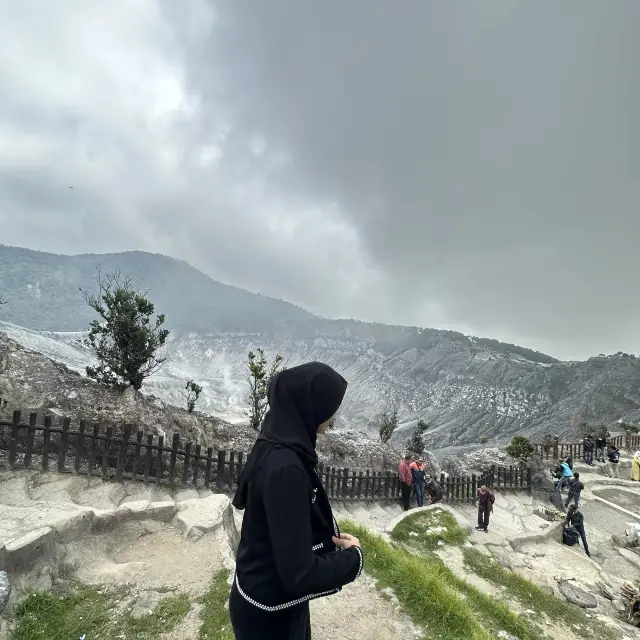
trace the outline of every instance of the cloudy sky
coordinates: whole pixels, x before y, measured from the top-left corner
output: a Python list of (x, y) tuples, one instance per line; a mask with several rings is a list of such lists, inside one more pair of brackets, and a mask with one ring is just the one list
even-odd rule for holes
[(563, 357), (581, 357), (604, 351), (640, 351), (640, 53), (638, 0), (454, 0), (408, 0), (399, 4), (384, 0), (109, 0), (3, 0), (0, 9), (0, 242), (65, 253), (142, 249), (184, 258), (216, 279), (293, 301), (323, 315), (451, 328), (520, 343)]

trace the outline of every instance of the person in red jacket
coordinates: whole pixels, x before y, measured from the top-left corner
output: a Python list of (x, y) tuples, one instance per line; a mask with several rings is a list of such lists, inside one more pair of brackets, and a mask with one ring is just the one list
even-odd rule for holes
[(403, 506), (404, 511), (408, 511), (410, 507), (410, 500), (412, 484), (412, 479), (411, 464), (412, 458), (411, 454), (406, 454), (399, 466), (398, 472)]
[(475, 530), (483, 530), (484, 532), (488, 532), (488, 528), (490, 515), (493, 511), (493, 505), (495, 501), (495, 495), (487, 486), (483, 485), (478, 490), (477, 496), (478, 500), (478, 525)]

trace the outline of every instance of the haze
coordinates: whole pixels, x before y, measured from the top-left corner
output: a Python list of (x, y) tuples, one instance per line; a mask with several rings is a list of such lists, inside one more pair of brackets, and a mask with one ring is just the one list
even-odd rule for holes
[(602, 352), (640, 352), (640, 298), (637, 294), (640, 176), (639, 4), (637, 0), (405, 1), (220, 0), (57, 1), (4, 0), (0, 12), (0, 242), (61, 253), (148, 250), (183, 258), (216, 279), (294, 302), (322, 315), (454, 329), (522, 344), (565, 358), (579, 358)]

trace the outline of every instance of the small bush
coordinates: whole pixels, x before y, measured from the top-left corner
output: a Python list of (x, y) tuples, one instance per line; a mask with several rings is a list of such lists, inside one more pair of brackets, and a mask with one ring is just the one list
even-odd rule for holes
[(392, 531), (391, 539), (416, 547), (420, 550), (434, 551), (438, 546), (439, 540), (449, 545), (462, 545), (466, 539), (466, 533), (458, 524), (454, 516), (444, 509), (434, 508), (434, 509), (413, 514), (400, 521)]
[(522, 436), (514, 436), (510, 444), (505, 448), (505, 452), (510, 456), (515, 459), (525, 462), (535, 457), (537, 452), (536, 447), (532, 444), (530, 440)]

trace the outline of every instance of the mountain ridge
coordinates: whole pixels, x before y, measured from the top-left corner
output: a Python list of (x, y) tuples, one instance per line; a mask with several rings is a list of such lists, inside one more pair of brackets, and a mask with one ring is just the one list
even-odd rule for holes
[[(172, 331), (167, 346), (167, 362), (160, 376), (148, 381), (153, 393), (171, 403), (181, 403), (179, 392), (187, 379), (196, 379), (204, 388), (201, 404), (204, 411), (238, 421), (244, 416), (246, 352), (262, 346), (268, 354), (282, 353), (291, 365), (310, 360), (323, 360), (341, 372), (350, 384), (342, 411), (341, 425), (352, 432), (364, 430), (371, 434), (376, 431), (376, 416), (384, 409), (397, 404), (402, 425), (395, 437), (398, 444), (407, 439), (419, 418), (431, 423), (424, 439), (429, 448), (477, 443), (481, 437), (500, 444), (517, 433), (537, 438), (551, 434), (574, 438), (581, 421), (597, 424), (640, 420), (640, 359), (626, 354), (568, 362), (519, 346), (441, 329), (427, 329), (321, 318), (292, 305), (218, 284), (186, 263), (176, 272), (174, 259), (145, 254), (113, 254), (105, 268), (119, 267), (124, 275), (141, 278), (141, 286), (157, 285), (150, 295), (158, 312), (165, 313)], [(40, 254), (16, 248), (8, 261), (6, 248), (0, 247), (0, 291), (10, 302), (0, 310), (0, 319), (14, 324), (2, 327), (13, 339), (81, 371), (92, 356), (77, 335), (60, 333), (62, 322), (73, 316), (75, 330), (85, 330), (93, 317), (77, 288), (92, 282), (94, 265), (85, 258), (80, 263), (48, 253), (47, 260), (38, 262)], [(45, 335), (43, 329), (58, 330)], [(33, 330), (28, 336), (21, 327)]]

